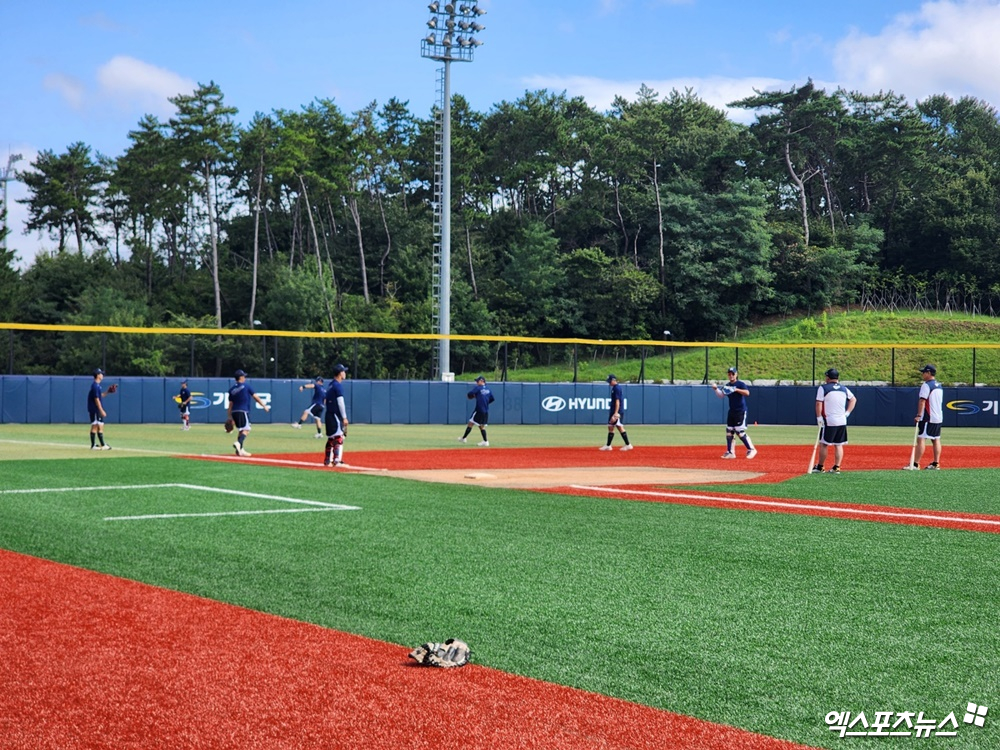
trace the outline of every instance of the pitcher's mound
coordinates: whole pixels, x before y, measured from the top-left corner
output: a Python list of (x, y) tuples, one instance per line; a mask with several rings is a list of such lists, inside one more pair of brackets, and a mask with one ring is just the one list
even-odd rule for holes
[(721, 482), (734, 483), (754, 478), (761, 475), (751, 472), (661, 468), (653, 467), (573, 467), (565, 468), (493, 469), (488, 473), (456, 469), (389, 471), (389, 476), (428, 482), (472, 484), (483, 486), (514, 488), (538, 488), (561, 487), (573, 484), (583, 484), (595, 486), (651, 484), (705, 484)]

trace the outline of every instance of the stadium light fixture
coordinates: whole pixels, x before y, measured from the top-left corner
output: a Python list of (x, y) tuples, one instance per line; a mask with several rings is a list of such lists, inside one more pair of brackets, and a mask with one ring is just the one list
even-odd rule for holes
[[(427, 6), (432, 15), (426, 25), (432, 32), (421, 40), (421, 56), (443, 63), (442, 121), (441, 178), (440, 205), (436, 207), (440, 212), (439, 331), (442, 337), (439, 343), (439, 366), (442, 379), (450, 372), (450, 341), (446, 338), (451, 332), (450, 307), (451, 281), (451, 99), (450, 66), (452, 62), (472, 62), (475, 48), (483, 43), (470, 34), (482, 31), (485, 27), (474, 21), (487, 12), (478, 6), (478, 0), (471, 0), (462, 4), (448, 3), (443, 6), (435, 0)], [(456, 27), (464, 33), (455, 35)]]

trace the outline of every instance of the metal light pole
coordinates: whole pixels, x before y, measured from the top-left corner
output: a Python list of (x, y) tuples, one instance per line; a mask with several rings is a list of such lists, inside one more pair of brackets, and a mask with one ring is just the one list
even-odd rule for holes
[(9, 213), (8, 210), (8, 182), (15, 179), (13, 167), (23, 157), (19, 154), (10, 154), (6, 168), (0, 172), (0, 180), (3, 184), (3, 231), (0, 235), (0, 250), (7, 251), (7, 234)]
[(451, 118), (450, 63), (454, 61), (472, 62), (475, 48), (483, 43), (473, 36), (486, 28), (475, 20), (487, 12), (478, 7), (478, 0), (468, 0), (462, 3), (442, 3), (436, 0), (428, 5), (431, 15), (426, 25), (431, 31), (421, 41), (421, 55), (443, 63), (440, 109), (440, 143), (436, 132), (435, 167), (435, 236), (439, 237), (439, 256), (437, 262), (438, 282), (435, 291), (438, 297), (438, 332), (442, 335), (438, 350), (438, 363), (435, 374), (443, 379), (451, 377), (450, 366), (450, 342), (447, 336), (451, 333), (450, 312), (451, 271)]

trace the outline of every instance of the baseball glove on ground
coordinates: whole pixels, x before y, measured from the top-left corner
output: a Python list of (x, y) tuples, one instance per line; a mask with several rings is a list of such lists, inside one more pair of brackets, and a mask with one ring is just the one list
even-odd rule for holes
[(233, 419), (230, 418), (226, 420), (224, 427), (227, 433), (231, 433), (235, 428), (235, 423)]
[(415, 649), (409, 654), (409, 658), (414, 659), (418, 664), (443, 668), (461, 667), (469, 663), (471, 655), (470, 647), (463, 641), (456, 639), (449, 639), (442, 643), (426, 643)]
[(116, 383), (108, 386), (107, 391), (108, 394), (113, 394), (117, 392), (119, 385)]

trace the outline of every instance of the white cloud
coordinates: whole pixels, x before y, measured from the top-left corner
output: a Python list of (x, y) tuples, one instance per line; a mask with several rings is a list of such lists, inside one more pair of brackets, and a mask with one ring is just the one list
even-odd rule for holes
[(912, 101), (945, 92), (953, 97), (971, 95), (994, 102), (1000, 102), (1000, 79), (997, 75), (1000, 64), (1000, 3), (995, 0), (936, 0), (923, 4), (918, 12), (899, 15), (877, 35), (864, 35), (855, 31), (835, 45), (834, 60), (837, 76), (845, 87), (870, 93), (890, 89)]
[(102, 98), (110, 99), (126, 110), (135, 110), (155, 115), (166, 116), (173, 114), (174, 108), (167, 98), (194, 92), (197, 84), (193, 81), (168, 70), (128, 56), (120, 55), (113, 58), (99, 68), (97, 72), (97, 80)]
[(643, 83), (664, 97), (674, 90), (683, 92), (690, 88), (703, 101), (726, 112), (734, 120), (748, 123), (753, 120), (753, 113), (740, 109), (729, 110), (727, 106), (730, 102), (753, 95), (755, 91), (786, 90), (791, 88), (795, 82), (763, 77), (731, 78), (727, 77), (685, 78), (650, 80), (617, 81), (583, 76), (533, 76), (523, 80), (529, 90), (546, 89), (556, 92), (565, 91), (568, 96), (581, 96), (593, 107), (601, 111), (609, 109), (615, 97), (619, 96), (632, 101)]
[(56, 73), (45, 76), (42, 86), (47, 90), (57, 92), (73, 110), (81, 110), (84, 106), (86, 98), (86, 89), (84, 83), (75, 77), (63, 74)]

